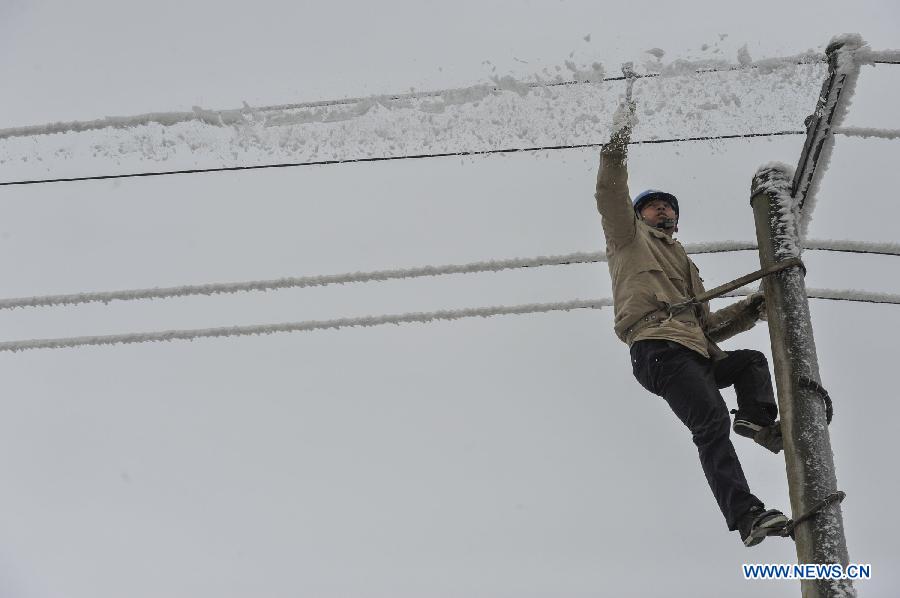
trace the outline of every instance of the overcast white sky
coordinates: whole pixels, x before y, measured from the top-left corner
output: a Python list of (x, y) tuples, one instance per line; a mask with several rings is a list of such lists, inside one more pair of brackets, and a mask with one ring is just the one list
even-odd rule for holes
[[(702, 474), (690, 436), (660, 398), (648, 394), (631, 377), (626, 347), (612, 334), (612, 309), (430, 324), (0, 355), (3, 394), (0, 433), (0, 595), (21, 598), (319, 596), (324, 597), (797, 596), (796, 583), (743, 581), (740, 563), (795, 562), (792, 543), (774, 538), (749, 551), (727, 530)], [(644, 62), (651, 47), (665, 50), (664, 61), (720, 57), (733, 63), (744, 44), (754, 59), (823, 50), (832, 35), (858, 31), (874, 50), (900, 47), (896, 2), (625, 2), (384, 2), (380, 3), (5, 1), (0, 5), (0, 128), (158, 111), (232, 108), (473, 85), (499, 74), (525, 79), (574, 59), (580, 66), (599, 61), (614, 75), (622, 61)], [(462, 159), (457, 158), (0, 188), (0, 297), (324, 274), (603, 249), (603, 239), (592, 195), (598, 155), (591, 149)], [(226, 296), (0, 312), (0, 340), (280, 322), (610, 296), (606, 265), (590, 265)], [(899, 307), (814, 301), (811, 307), (824, 383), (836, 401), (832, 437), (851, 561), (873, 564), (874, 579), (857, 584), (864, 596), (890, 596), (900, 586), (894, 429), (900, 414), (893, 371)], [(748, 189), (755, 168), (774, 159), (796, 165), (804, 139), (799, 137), (635, 147), (631, 158), (632, 189), (671, 188), (682, 202), (684, 242), (754, 239)], [(895, 242), (898, 142), (839, 138), (810, 229), (810, 237)], [(900, 293), (898, 258), (808, 252), (808, 285)], [(899, 129), (900, 66), (864, 67), (846, 125)], [(753, 490), (771, 506), (789, 509), (783, 460), (739, 437), (735, 442)], [(709, 287), (758, 267), (754, 251), (696, 258)], [(764, 324), (727, 345), (770, 351)], [(31, 176), (23, 161), (0, 163), (2, 181)], [(49, 175), (81, 166), (51, 155), (43, 161)]]

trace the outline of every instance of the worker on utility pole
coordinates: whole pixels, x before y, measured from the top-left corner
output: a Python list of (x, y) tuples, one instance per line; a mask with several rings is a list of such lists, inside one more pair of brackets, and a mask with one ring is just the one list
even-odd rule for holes
[(723, 351), (715, 344), (752, 327), (765, 313), (765, 296), (760, 292), (712, 314), (707, 303), (695, 304), (683, 311), (670, 308), (704, 292), (699, 270), (673, 235), (678, 231), (680, 211), (675, 195), (651, 189), (630, 199), (626, 161), (635, 107), (629, 96), (614, 115), (612, 139), (602, 149), (595, 195), (607, 244), (607, 255), (613, 290), (616, 335), (629, 346), (634, 376), (645, 389), (662, 397), (691, 432), (706, 477), (730, 531), (738, 530), (745, 546), (754, 546), (770, 535), (779, 535), (789, 522), (781, 510), (769, 509), (751, 492), (729, 435), (731, 424), (728, 409), (718, 389), (734, 385), (738, 405), (734, 425), (735, 433), (752, 438), (776, 454), (782, 449), (780, 427), (776, 419), (778, 413), (767, 360), (762, 353), (752, 350)]

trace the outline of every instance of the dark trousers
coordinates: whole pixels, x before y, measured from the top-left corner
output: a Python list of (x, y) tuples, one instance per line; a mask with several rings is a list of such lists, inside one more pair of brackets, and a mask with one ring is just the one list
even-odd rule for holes
[(737, 455), (729, 437), (731, 422), (728, 410), (719, 389), (734, 384), (739, 410), (758, 423), (772, 423), (778, 414), (767, 361), (761, 352), (750, 350), (731, 351), (724, 359), (713, 361), (677, 343), (661, 340), (637, 341), (630, 347), (634, 376), (647, 390), (664, 398), (677, 416), (691, 431), (705, 476), (726, 520), (729, 530), (736, 530), (741, 517), (752, 505), (765, 506), (751, 493)]

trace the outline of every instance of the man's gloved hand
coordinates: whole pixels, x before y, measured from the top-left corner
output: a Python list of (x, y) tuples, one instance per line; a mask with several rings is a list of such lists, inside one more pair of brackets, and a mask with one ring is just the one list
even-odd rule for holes
[(755, 313), (757, 320), (767, 321), (767, 311), (765, 295), (761, 290), (748, 296), (747, 301), (749, 313)]
[(603, 149), (608, 151), (623, 152), (627, 151), (627, 146), (630, 141), (630, 135), (631, 131), (629, 126), (625, 126), (620, 129), (614, 131), (609, 141)]
[(773, 425), (761, 428), (754, 436), (754, 441), (777, 455), (783, 448), (783, 438), (780, 423), (780, 421), (776, 421)]
[(616, 110), (613, 116), (613, 132), (609, 142), (602, 148), (607, 151), (625, 152), (630, 141), (632, 128), (636, 121), (635, 116), (636, 105), (634, 101), (624, 101)]

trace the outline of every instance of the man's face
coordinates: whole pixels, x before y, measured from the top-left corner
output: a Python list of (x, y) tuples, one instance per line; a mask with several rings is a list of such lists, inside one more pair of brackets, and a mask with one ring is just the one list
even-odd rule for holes
[(653, 199), (645, 204), (640, 211), (641, 219), (650, 226), (656, 228), (667, 220), (672, 221), (677, 221), (677, 216), (675, 211), (667, 200), (663, 199)]

